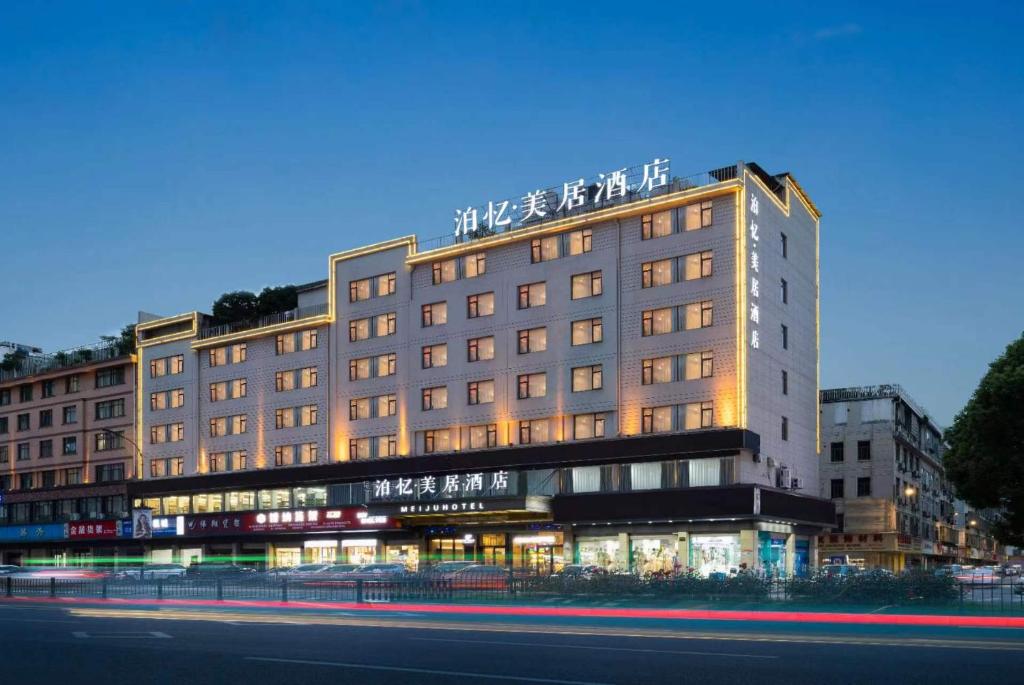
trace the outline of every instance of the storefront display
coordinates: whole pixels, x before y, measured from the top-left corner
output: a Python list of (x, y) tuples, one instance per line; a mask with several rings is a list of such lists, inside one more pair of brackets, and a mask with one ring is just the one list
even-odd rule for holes
[(306, 540), (303, 544), (305, 555), (304, 563), (311, 563), (332, 564), (336, 563), (337, 555), (339, 544), (337, 540)]
[(411, 572), (417, 571), (419, 567), (419, 545), (415, 543), (409, 544), (387, 544), (385, 550), (385, 559), (387, 563), (401, 563)]
[(677, 539), (669, 536), (661, 536), (657, 537), (641, 537), (631, 538), (631, 572), (641, 575), (662, 574), (672, 573), (677, 565)]
[(377, 541), (373, 539), (354, 538), (341, 540), (341, 547), (344, 559), (341, 563), (356, 564), (370, 564), (376, 562)]
[(786, 576), (786, 535), (761, 531), (758, 535), (759, 546), (759, 565), (762, 573), (770, 577), (781, 578)]
[(302, 549), (297, 547), (276, 547), (273, 559), (273, 567), (293, 567), (302, 564)]
[(578, 538), (576, 542), (577, 562), (583, 565), (594, 565), (611, 572), (624, 571), (620, 559), (620, 540), (616, 538)]
[(691, 535), (690, 540), (690, 565), (699, 575), (707, 577), (713, 574), (725, 574), (734, 573), (739, 570), (740, 548), (740, 540), (738, 535)]
[(563, 554), (563, 536), (561, 532), (547, 532), (517, 535), (512, 537), (513, 557), (513, 566), (534, 573), (544, 575), (554, 573), (562, 569), (564, 565)]

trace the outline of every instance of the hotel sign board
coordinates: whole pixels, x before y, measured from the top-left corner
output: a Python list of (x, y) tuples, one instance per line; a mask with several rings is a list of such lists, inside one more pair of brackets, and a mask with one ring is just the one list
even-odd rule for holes
[(381, 479), (366, 483), (369, 502), (382, 502), (416, 500), (431, 500), (488, 498), (509, 496), (517, 493), (518, 473), (500, 470), (492, 473), (481, 472), (427, 475), (417, 477)]
[(516, 230), (535, 223), (598, 210), (621, 203), (650, 197), (668, 189), (672, 181), (669, 158), (656, 157), (651, 161), (637, 167), (624, 167), (607, 171), (588, 181), (582, 177), (562, 183), (560, 187), (545, 190), (539, 189), (529, 192), (515, 200), (509, 199), (488, 202), (485, 206), (460, 208), (454, 212), (455, 239), (468, 239), (487, 236), (499, 232)]
[(540, 513), (550, 513), (550, 497), (520, 496), (488, 499), (468, 499), (396, 502), (372, 505), (371, 510), (372, 515), (394, 517), (444, 515), (481, 514), (509, 511), (518, 511)]

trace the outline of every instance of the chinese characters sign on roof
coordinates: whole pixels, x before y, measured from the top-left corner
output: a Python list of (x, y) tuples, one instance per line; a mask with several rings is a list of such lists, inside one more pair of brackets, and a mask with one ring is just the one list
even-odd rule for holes
[(749, 288), (750, 347), (757, 350), (760, 346), (759, 326), (760, 320), (760, 259), (758, 250), (759, 246), (759, 227), (757, 222), (759, 213), (759, 201), (757, 196), (751, 191), (749, 209), (750, 218), (749, 225), (749, 267), (750, 271)]
[(657, 158), (638, 167), (625, 167), (601, 173), (589, 182), (582, 177), (564, 182), (560, 188), (540, 189), (527, 193), (516, 200), (489, 201), (486, 206), (458, 208), (454, 215), (455, 237), (461, 239), (486, 236), (497, 232), (514, 230), (530, 224), (579, 213), (592, 211), (623, 202), (649, 197), (669, 188), (671, 181), (669, 159)]
[(464, 497), (492, 496), (496, 497), (514, 494), (514, 483), (510, 483), (509, 473), (505, 470), (492, 473), (475, 473), (435, 475), (429, 475), (413, 478), (380, 479), (373, 481), (370, 496), (371, 501), (390, 501), (410, 499), (448, 499)]

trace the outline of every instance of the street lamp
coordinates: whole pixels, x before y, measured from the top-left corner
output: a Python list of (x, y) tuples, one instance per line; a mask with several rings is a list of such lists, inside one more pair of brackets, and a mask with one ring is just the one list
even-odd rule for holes
[(976, 519), (972, 519), (969, 521), (969, 525), (972, 527), (976, 527), (977, 525), (977, 521)]
[(123, 432), (114, 431), (108, 428), (102, 428), (101, 431), (106, 434), (126, 442), (134, 448), (137, 457), (136, 462), (135, 474), (134, 475), (135, 479), (141, 479), (144, 465), (144, 459), (142, 451), (135, 441), (126, 437)]
[(909, 485), (907, 485), (904, 491), (904, 493), (907, 497), (911, 497), (915, 495), (916, 491), (914, 487)]

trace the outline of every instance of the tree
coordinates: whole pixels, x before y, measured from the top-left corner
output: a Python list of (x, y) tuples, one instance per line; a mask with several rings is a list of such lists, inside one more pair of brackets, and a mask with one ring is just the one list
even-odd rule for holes
[(995, 528), (996, 535), (1005, 544), (1024, 545), (1024, 410), (1024, 334), (1020, 339), (1010, 344), (1002, 356), (993, 362), (965, 407), (955, 418), (953, 425), (945, 434), (950, 447), (945, 456), (944, 463), (948, 477), (961, 497), (974, 507), (995, 509), (1000, 513)]
[(257, 316), (258, 307), (257, 302), (257, 297), (254, 293), (247, 291), (236, 291), (223, 294), (213, 303), (212, 316), (215, 325), (224, 324), (248, 320)]
[(101, 335), (101, 340), (105, 345), (116, 348), (119, 355), (127, 355), (132, 353), (136, 350), (135, 324), (127, 324), (121, 330), (118, 336)]
[(294, 309), (298, 306), (297, 290), (294, 284), (276, 287), (266, 287), (262, 290), (257, 298), (257, 310), (258, 316), (264, 316)]
[(20, 348), (10, 352), (6, 353), (0, 363), (0, 370), (11, 372), (19, 370), (28, 355), (26, 351)]

